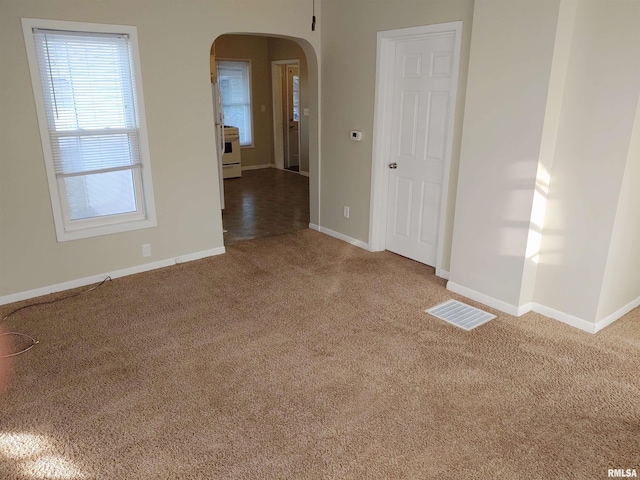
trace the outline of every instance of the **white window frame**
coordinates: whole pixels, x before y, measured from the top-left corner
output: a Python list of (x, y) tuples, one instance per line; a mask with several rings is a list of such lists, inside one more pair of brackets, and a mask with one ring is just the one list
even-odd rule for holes
[[(140, 63), (138, 47), (137, 30), (135, 26), (128, 26), (23, 18), (22, 24), (40, 131), (55, 227), (57, 238), (59, 242), (110, 234), (157, 226), (151, 171)], [(70, 220), (64, 184), (56, 178), (52, 149), (40, 75), (38, 66), (33, 29), (42, 29), (91, 33), (111, 33), (128, 35), (131, 47), (131, 55), (136, 92), (138, 116), (138, 132), (140, 167), (131, 169), (136, 178), (134, 183), (137, 187), (135, 193), (137, 203), (141, 201), (142, 209), (134, 214), (107, 215), (80, 220)]]
[[(248, 64), (248, 86), (249, 90), (248, 95), (249, 101), (250, 125), (251, 133), (250, 131), (251, 142), (246, 144), (239, 143), (241, 148), (253, 148), (255, 145), (254, 110), (253, 105), (253, 97), (252, 74), (252, 63), (251, 59), (228, 58), (216, 57), (216, 70), (217, 72), (218, 62), (227, 62), (244, 63)], [(218, 77), (215, 81), (219, 83)]]

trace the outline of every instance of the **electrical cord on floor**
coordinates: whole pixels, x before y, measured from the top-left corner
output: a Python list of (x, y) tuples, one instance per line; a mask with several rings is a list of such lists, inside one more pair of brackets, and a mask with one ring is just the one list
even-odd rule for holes
[[(3, 317), (2, 321), (4, 322), (10, 317), (20, 311), (35, 306), (52, 304), (88, 293), (102, 286), (105, 282), (113, 280), (108, 275), (102, 282), (87, 289), (73, 294), (53, 300), (39, 302), (23, 306), (12, 311)], [(1, 356), (0, 358), (4, 358), (13, 357), (25, 353), (39, 343), (39, 341), (26, 334), (18, 332), (8, 332), (6, 333), (0, 333), (0, 336), (10, 335), (24, 337), (28, 338), (31, 342), (30, 345), (17, 352), (7, 355)]]
[(17, 352), (6, 355), (0, 356), (0, 358), (6, 358), (13, 357), (19, 355), (28, 351), (40, 342), (29, 335), (18, 332), (8, 332), (6, 333), (1, 333), (0, 336), (10, 336), (8, 335), (24, 337), (28, 338), (31, 342), (31, 344), (21, 350)]

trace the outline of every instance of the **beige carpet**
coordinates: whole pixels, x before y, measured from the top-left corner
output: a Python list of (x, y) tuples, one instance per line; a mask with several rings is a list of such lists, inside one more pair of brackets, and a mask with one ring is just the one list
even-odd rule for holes
[[(424, 309), (454, 297), (430, 268), (387, 252), (373, 254), (307, 229), (294, 234), (236, 244), (224, 255), (115, 280), (88, 294), (51, 305), (24, 310), (8, 320), (11, 327), (37, 337), (42, 343), (16, 359), (10, 388), (0, 399), (0, 478), (181, 479), (361, 479), (365, 478), (504, 479), (603, 479), (609, 468), (637, 468), (640, 475), (640, 313), (638, 309), (594, 336), (532, 313), (517, 319), (497, 312), (498, 318), (468, 333), (423, 313)], [(1, 307), (2, 315), (22, 304)]]

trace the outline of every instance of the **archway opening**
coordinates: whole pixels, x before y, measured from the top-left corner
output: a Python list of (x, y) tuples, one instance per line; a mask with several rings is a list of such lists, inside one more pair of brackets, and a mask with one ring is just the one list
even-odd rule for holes
[(218, 36), (210, 47), (210, 68), (216, 118), (216, 138), (218, 149), (221, 197), (223, 208), (224, 241), (226, 245), (239, 241), (294, 232), (318, 223), (318, 115), (317, 60), (312, 48), (305, 40), (260, 34), (231, 33)]

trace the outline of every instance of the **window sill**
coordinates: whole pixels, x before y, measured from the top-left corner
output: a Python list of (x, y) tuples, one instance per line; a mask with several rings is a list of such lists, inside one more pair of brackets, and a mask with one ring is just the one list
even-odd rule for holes
[(156, 227), (158, 222), (154, 219), (145, 219), (143, 220), (134, 220), (115, 224), (90, 227), (69, 231), (57, 229), (57, 238), (58, 242), (63, 242), (93, 237), (106, 235), (141, 229)]

